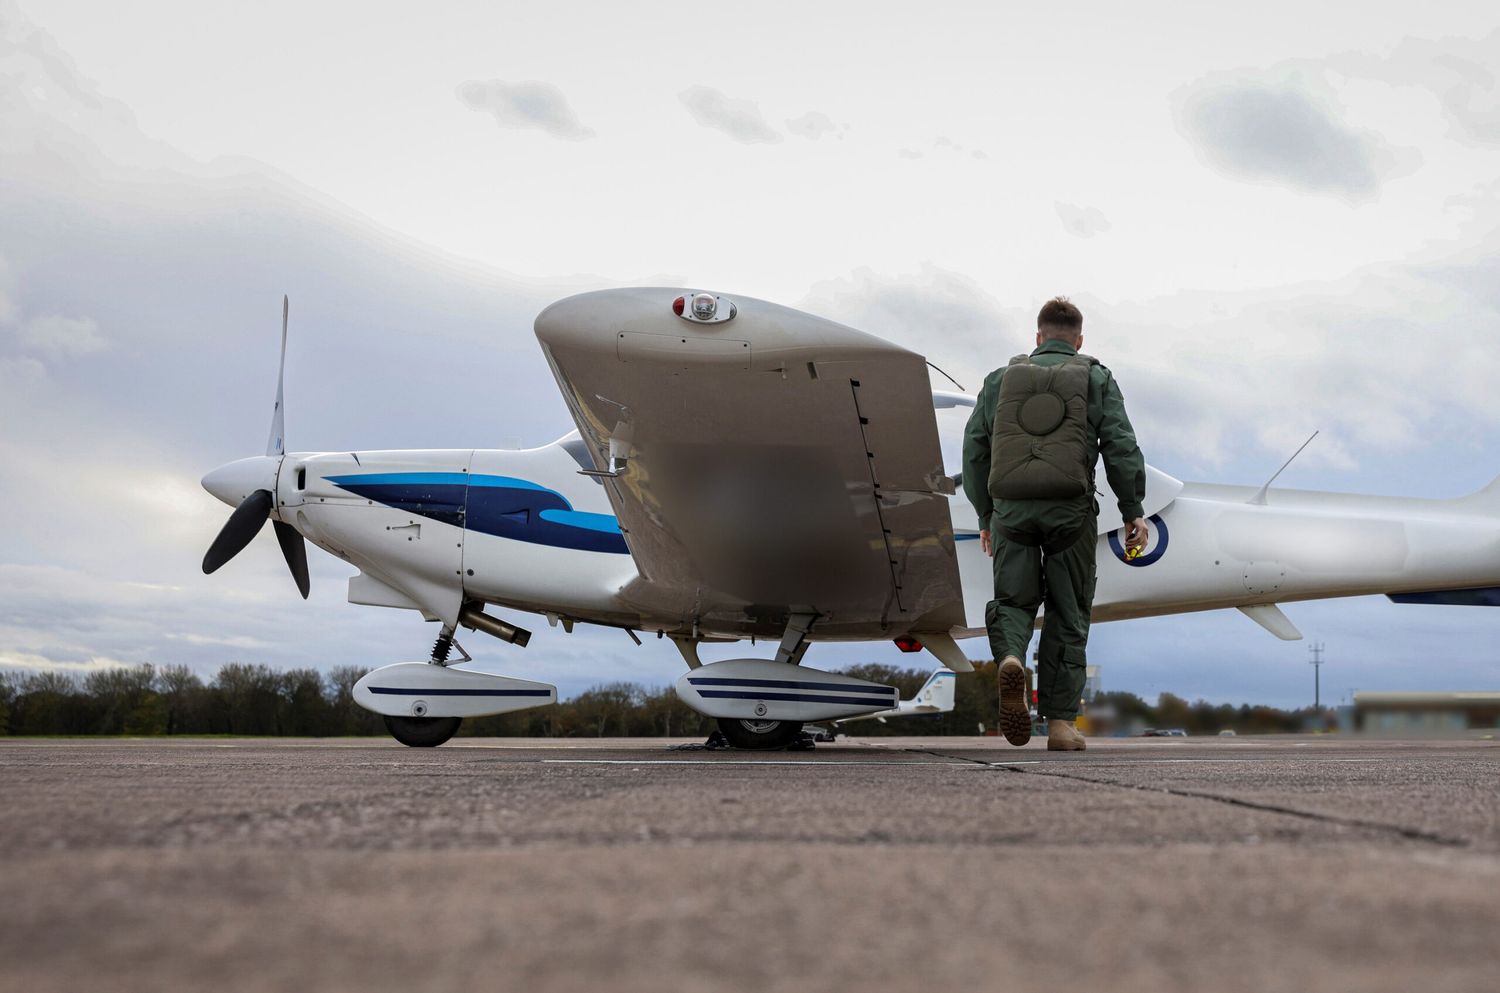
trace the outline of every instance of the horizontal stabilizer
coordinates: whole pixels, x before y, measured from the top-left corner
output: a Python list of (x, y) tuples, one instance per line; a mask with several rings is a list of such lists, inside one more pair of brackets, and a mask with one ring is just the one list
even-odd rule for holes
[(1386, 596), (1395, 603), (1439, 605), (1500, 606), (1500, 587), (1483, 587), (1468, 589), (1423, 592), (1393, 593)]
[(1300, 640), (1303, 636), (1291, 621), (1276, 604), (1262, 604), (1261, 605), (1239, 606), (1239, 610), (1279, 639), (1286, 640)]
[(918, 638), (931, 654), (944, 664), (947, 668), (955, 672), (974, 672), (972, 663), (948, 633), (921, 633)]

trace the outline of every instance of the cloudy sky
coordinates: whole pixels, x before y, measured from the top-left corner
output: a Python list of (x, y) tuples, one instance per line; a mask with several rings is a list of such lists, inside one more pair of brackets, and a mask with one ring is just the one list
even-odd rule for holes
[[(1176, 477), (1258, 484), (1315, 428), (1323, 433), (1279, 482), (1306, 488), (1446, 497), (1478, 489), (1500, 466), (1500, 13), (1484, 4), (1261, 3), (1218, 12), (1152, 3), (1006, 12), (991, 4), (761, 3), (752, 16), (705, 4), (257, 3), (0, 0), (0, 507), (0, 665), (84, 667), (119, 662), (374, 664), (422, 655), (432, 631), (403, 613), (343, 604), (348, 567), (315, 552), (311, 602), (298, 599), (268, 533), (223, 572), (203, 578), (198, 561), (227, 512), (196, 485), (208, 467), (259, 450), (270, 411), (280, 294), (293, 297), (287, 423), (290, 448), (501, 447), (549, 442), (572, 426), (531, 337), (531, 317), (552, 298), (603, 285), (665, 282), (708, 286), (803, 307), (915, 347), (969, 385), (1021, 346), (1040, 300), (1067, 292), (1086, 309), (1089, 349), (1117, 371), (1149, 460)], [(1327, 644), (1326, 700), (1359, 688), (1492, 688), (1500, 683), (1500, 610), (1408, 607), (1361, 599), (1287, 608), (1304, 633)], [(1110, 688), (1296, 705), (1311, 693), (1304, 645), (1276, 642), (1235, 612), (1099, 626), (1090, 649)], [(670, 646), (583, 630), (540, 634), (524, 653), (475, 641), (484, 659), (572, 692), (607, 678), (667, 682), (681, 665)], [(904, 661), (887, 645), (826, 651), (827, 662)]]

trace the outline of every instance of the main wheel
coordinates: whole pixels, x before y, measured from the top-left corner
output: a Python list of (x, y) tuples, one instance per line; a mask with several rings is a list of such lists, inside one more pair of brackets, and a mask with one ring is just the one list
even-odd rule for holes
[(442, 744), (451, 738), (461, 726), (462, 717), (422, 717), (384, 716), (384, 722), (387, 729), (397, 741), (410, 747), (434, 747)]
[(786, 748), (797, 740), (802, 733), (803, 722), (768, 720), (749, 720), (718, 718), (717, 723), (720, 731), (733, 747), (744, 749), (761, 750)]

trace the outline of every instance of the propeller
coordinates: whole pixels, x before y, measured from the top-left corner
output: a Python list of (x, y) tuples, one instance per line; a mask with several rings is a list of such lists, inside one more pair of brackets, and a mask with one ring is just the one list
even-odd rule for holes
[[(269, 485), (257, 485), (236, 507), (206, 553), (202, 566), (205, 575), (213, 573), (241, 552), (259, 532), (274, 510), (276, 482), (284, 455), (284, 375), (289, 309), (289, 299), (284, 295), (281, 349), (277, 391), (266, 457), (241, 460), (219, 468), (204, 478), (204, 486), (227, 503), (235, 498), (232, 494), (245, 493), (247, 479)], [(304, 537), (288, 523), (277, 520), (272, 522), (279, 547), (302, 597), (306, 599), (311, 591)]]
[(273, 528), (284, 558), (290, 570), (303, 599), (307, 599), (310, 591), (310, 582), (304, 538), (297, 530), (287, 523), (278, 520), (273, 522)]
[(257, 489), (238, 505), (211, 545), (203, 560), (203, 570), (205, 574), (211, 574), (234, 557), (247, 546), (260, 530), (269, 516), (274, 504), (273, 494), (267, 489)]

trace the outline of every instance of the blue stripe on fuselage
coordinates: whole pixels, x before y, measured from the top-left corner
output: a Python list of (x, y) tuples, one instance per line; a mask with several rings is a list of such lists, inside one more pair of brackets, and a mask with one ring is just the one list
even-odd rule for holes
[(617, 518), (611, 515), (577, 511), (544, 509), (539, 514), (542, 520), (567, 526), (586, 529), (605, 533), (620, 534), (621, 530)]
[(480, 533), (547, 546), (611, 553), (629, 553), (615, 517), (578, 511), (560, 493), (530, 481), (514, 477), (453, 472), (355, 473), (325, 477), (328, 481), (352, 493), (392, 507)]
[(324, 477), (330, 482), (352, 493), (394, 508), (460, 527), (464, 527), (464, 506), (468, 480), (465, 473), (368, 473)]

